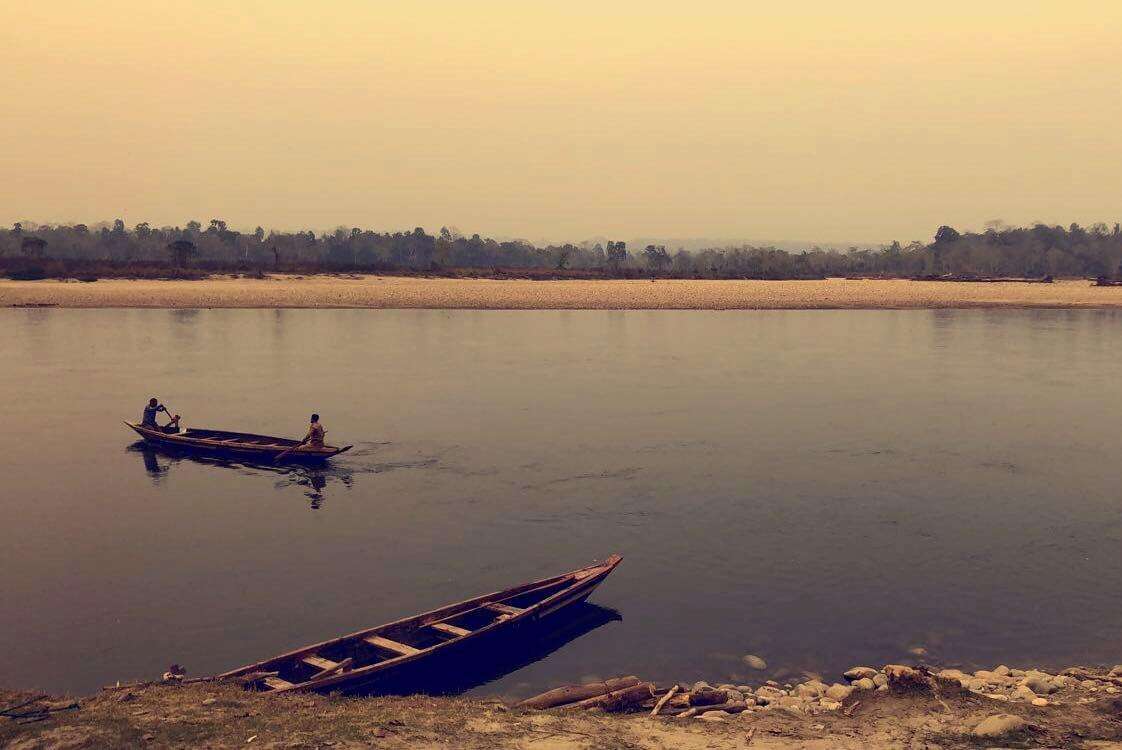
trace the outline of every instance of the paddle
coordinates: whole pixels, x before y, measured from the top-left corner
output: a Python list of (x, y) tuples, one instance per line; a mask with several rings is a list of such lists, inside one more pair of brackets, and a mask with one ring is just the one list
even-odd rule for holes
[(307, 441), (302, 441), (278, 454), (273, 458), (273, 462), (279, 461), (280, 459), (296, 449), (303, 445)]

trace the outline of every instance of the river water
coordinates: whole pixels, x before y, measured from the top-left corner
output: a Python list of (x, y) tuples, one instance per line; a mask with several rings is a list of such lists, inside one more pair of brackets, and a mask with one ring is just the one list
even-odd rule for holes
[[(744, 680), (907, 660), (920, 647), (932, 664), (1049, 666), (1122, 661), (1122, 499), (1119, 488), (1122, 411), (1122, 313), (1098, 311), (750, 311), (722, 312), (0, 309), (0, 387), (5, 425), (0, 440), (0, 682), (12, 686), (84, 692), (114, 681), (158, 676), (173, 661), (200, 675), (620, 553), (625, 562), (594, 595), (583, 625), (518, 668), (465, 683), (478, 693), (517, 696), (592, 676), (638, 674), (651, 679)], [(142, 450), (121, 420), (135, 420), (152, 394), (183, 415), (184, 424), (300, 437), (310, 411), (322, 414), (330, 442), (354, 443), (355, 449), (321, 472), (200, 460)], [(769, 663), (754, 672), (740, 658), (751, 652)]]

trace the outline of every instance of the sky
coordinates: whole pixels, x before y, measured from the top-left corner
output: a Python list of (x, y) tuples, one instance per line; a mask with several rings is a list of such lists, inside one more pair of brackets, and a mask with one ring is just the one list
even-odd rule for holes
[(0, 3), (0, 221), (95, 222), (118, 218), (160, 226), (221, 217), (235, 228), (330, 229), (340, 225), (387, 230), (449, 226), (486, 235), (558, 240), (598, 237), (707, 237), (834, 242), (929, 239), (940, 224), (977, 229), (987, 221), (1067, 223), (1122, 220), (1122, 2), (812, 2), (570, 0), (566, 2), (318, 0), (127, 1), (9, 0)]

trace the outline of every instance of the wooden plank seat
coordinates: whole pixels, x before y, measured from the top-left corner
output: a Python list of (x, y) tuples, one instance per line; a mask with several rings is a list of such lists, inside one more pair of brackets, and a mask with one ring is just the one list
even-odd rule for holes
[(493, 611), (512, 616), (522, 613), (524, 609), (514, 607), (500, 603), (494, 602), (483, 604), (482, 606)]
[(470, 635), (472, 631), (443, 622), (439, 622), (430, 624), (430, 627), (443, 633), (454, 636), (459, 637)]
[(306, 664), (319, 670), (335, 670), (339, 665), (340, 663), (314, 655), (310, 655), (302, 658), (301, 661)]
[(365, 642), (375, 647), (394, 652), (402, 656), (410, 656), (421, 652), (421, 650), (408, 645), (375, 635), (364, 638)]
[(268, 676), (263, 679), (263, 682), (272, 689), (276, 690), (277, 689), (293, 687), (293, 683), (287, 681), (281, 678), (273, 676)]

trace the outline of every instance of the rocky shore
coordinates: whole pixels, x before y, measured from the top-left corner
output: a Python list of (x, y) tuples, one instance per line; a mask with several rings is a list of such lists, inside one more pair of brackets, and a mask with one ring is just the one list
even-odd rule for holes
[(730, 685), (704, 683), (650, 687), (659, 712), (632, 704), (622, 713), (612, 704), (538, 710), (497, 701), (422, 696), (366, 698), (296, 694), (271, 695), (246, 692), (236, 685), (210, 682), (124, 687), (75, 700), (42, 697), (24, 692), (0, 691), (0, 746), (14, 749), (109, 747), (428, 748), (521, 748), (525, 750), (597, 750), (605, 748), (712, 750), (740, 748), (806, 749), (909, 748), (1076, 748), (1082, 750), (1122, 750), (1122, 666), (1098, 670), (1071, 668), (1059, 674), (1001, 666), (972, 673), (888, 664), (882, 668), (854, 667), (832, 682), (813, 675), (799, 682)]

